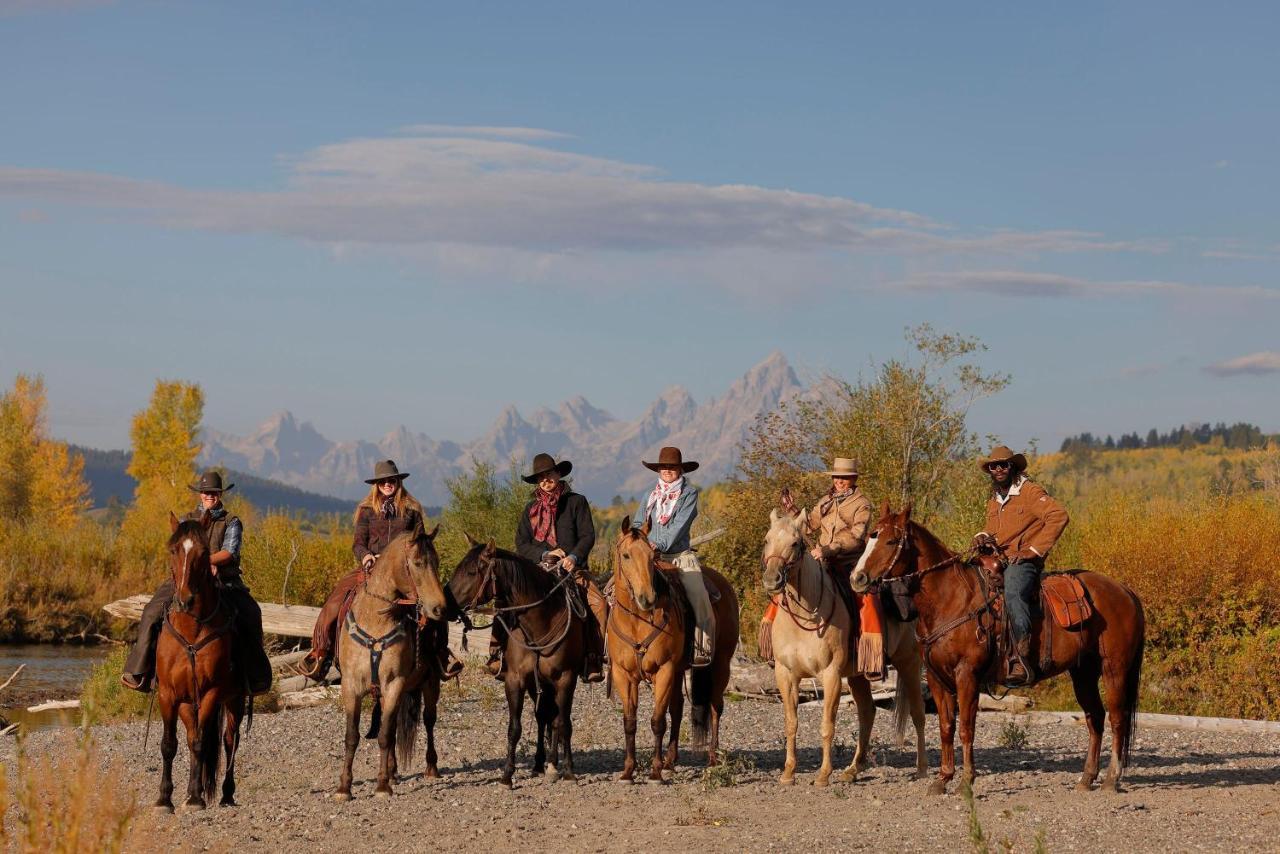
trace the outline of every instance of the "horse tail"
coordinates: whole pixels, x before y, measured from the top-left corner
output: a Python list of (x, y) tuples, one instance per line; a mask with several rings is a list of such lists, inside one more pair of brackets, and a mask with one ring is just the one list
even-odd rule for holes
[(396, 747), (399, 767), (410, 768), (415, 749), (415, 743), (422, 712), (423, 698), (421, 688), (402, 693), (396, 715)]
[(1134, 604), (1136, 632), (1135, 642), (1126, 673), (1123, 702), (1123, 712), (1125, 720), (1124, 734), (1120, 744), (1120, 760), (1122, 769), (1127, 768), (1130, 761), (1130, 749), (1136, 730), (1141, 677), (1145, 648), (1145, 612), (1141, 602), (1135, 594), (1126, 588), (1126, 592)]
[(218, 702), (216, 711), (211, 720), (207, 722), (201, 735), (199, 750), (201, 765), (200, 787), (206, 804), (212, 804), (217, 793), (217, 785), (221, 770), (222, 758), (222, 737), (225, 724), (225, 706)]
[(692, 744), (692, 748), (701, 748), (706, 744), (710, 723), (710, 708), (713, 691), (713, 672), (716, 668), (714, 664), (690, 669), (690, 687)]
[(905, 746), (908, 728), (911, 724), (910, 709), (908, 698), (908, 683), (910, 679), (919, 680), (919, 673), (907, 674), (899, 671), (896, 675), (896, 682), (893, 703), (893, 730), (897, 747), (901, 748)]

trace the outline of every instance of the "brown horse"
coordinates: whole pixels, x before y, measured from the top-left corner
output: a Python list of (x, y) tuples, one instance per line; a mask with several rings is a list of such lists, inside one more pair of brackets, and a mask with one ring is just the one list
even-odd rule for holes
[(438, 576), (439, 559), (433, 541), (437, 530), (428, 533), (422, 528), (396, 536), (381, 554), (364, 582), (357, 590), (339, 635), (338, 660), (342, 674), (341, 698), (346, 720), (344, 764), (335, 800), (351, 800), (352, 764), (360, 738), (361, 699), (372, 692), (377, 701), (369, 737), (378, 736), (381, 758), (375, 796), (390, 796), (400, 763), (410, 763), (420, 714), (428, 735), (425, 777), (439, 777), (434, 735), (441, 678), (432, 651), (425, 648), (427, 619), (443, 620), (447, 609), (446, 598)]
[(174, 591), (157, 644), (157, 700), (163, 722), (161, 745), (163, 765), (159, 797), (154, 807), (173, 813), (172, 765), (177, 749), (177, 722), (180, 717), (186, 729), (190, 763), (186, 808), (201, 810), (214, 799), (222, 747), (225, 751), (226, 767), (220, 804), (234, 807), (234, 769), (241, 719), (252, 701), (240, 680), (232, 672), (233, 615), (224, 603), (211, 569), (207, 532), (211, 519), (206, 512), (199, 521), (180, 521), (170, 513), (171, 536), (167, 545)]
[[(516, 749), (520, 739), (523, 703), (526, 695), (533, 701), (538, 734), (532, 774), (543, 775), (547, 762), (546, 736), (550, 730), (550, 780), (575, 780), (571, 744), (573, 698), (589, 642), (586, 603), (574, 596), (575, 581), (568, 575), (556, 576), (518, 554), (498, 549), (492, 540), (485, 546), (468, 537), (471, 547), (451, 576), (448, 587), (459, 607), (465, 610), (492, 600), (495, 604), (495, 620), (502, 620), (507, 627), (505, 689), (508, 706), (507, 756), (501, 782), (511, 788)], [(563, 771), (559, 768), (561, 746), (564, 751)]]
[[(827, 786), (832, 772), (831, 755), (841, 691), (841, 680), (845, 678), (856, 705), (859, 723), (857, 751), (842, 777), (847, 781), (855, 781), (858, 771), (868, 768), (869, 745), (876, 711), (869, 681), (857, 671), (855, 657), (850, 650), (850, 632), (854, 630), (854, 620), (830, 573), (811, 556), (799, 518), (773, 510), (762, 556), (762, 583), (766, 593), (778, 597), (780, 608), (772, 630), (776, 679), (785, 712), (786, 758), (780, 784), (795, 783), (798, 689), (801, 678), (817, 677), (823, 685), (822, 762), (814, 785)], [(912, 626), (887, 615), (884, 624), (885, 651), (898, 672), (894, 704), (895, 726), (899, 744), (903, 742), (909, 713), (916, 730), (917, 777), (922, 780), (927, 774), (927, 756), (924, 735), (925, 711), (920, 679), (921, 657)]]
[[(942, 746), (941, 770), (930, 791), (941, 795), (955, 774), (954, 733), (958, 716), (963, 753), (964, 780), (971, 784), (974, 778), (973, 743), (979, 694), (984, 684), (999, 677), (992, 606), (998, 601), (980, 570), (949, 550), (926, 529), (910, 520), (911, 505), (895, 515), (886, 503), (853, 578), (854, 588), (861, 591), (897, 578), (906, 585), (919, 612), (918, 625), (931, 692), (937, 705)], [(1034, 622), (1031, 651), (1039, 658), (1041, 674), (1046, 677), (1069, 671), (1078, 702), (1085, 714), (1091, 741), (1078, 789), (1088, 790), (1097, 777), (1105, 711), (1098, 687), (1099, 675), (1104, 680), (1113, 738), (1110, 766), (1101, 787), (1115, 792), (1129, 759), (1136, 715), (1144, 645), (1145, 619), (1141, 603), (1131, 590), (1107, 576), (1084, 571), (1073, 574), (1083, 584), (1094, 612), (1084, 624), (1070, 631), (1057, 626), (1052, 616), (1042, 615)]]
[[(611, 665), (611, 684), (617, 687), (623, 707), (626, 754), (621, 780), (632, 781), (636, 764), (635, 747), (639, 685), (642, 680), (652, 685), (655, 700), (650, 725), (656, 740), (649, 779), (660, 781), (664, 770), (672, 771), (678, 759), (678, 746), (684, 699), (681, 689), (686, 665), (686, 635), (693, 627), (686, 626), (681, 581), (662, 571), (654, 548), (648, 541), (649, 523), (636, 532), (625, 517), (613, 549), (615, 605), (609, 611), (606, 639)], [(706, 746), (708, 766), (718, 764), (719, 727), (732, 659), (739, 639), (738, 599), (727, 579), (714, 570), (704, 566), (703, 573), (719, 595), (713, 603), (716, 627), (713, 663), (693, 670), (690, 683), (694, 748)], [(671, 720), (671, 736), (664, 758), (663, 745), (669, 712)]]

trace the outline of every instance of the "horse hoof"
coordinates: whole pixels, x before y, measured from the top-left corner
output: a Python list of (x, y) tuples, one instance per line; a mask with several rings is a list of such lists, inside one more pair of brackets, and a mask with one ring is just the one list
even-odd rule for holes
[(533, 777), (540, 777), (545, 775), (545, 769), (541, 767), (535, 767), (531, 769), (530, 774)]
[(793, 785), (795, 781), (793, 776), (782, 776), (778, 781), (780, 785), (789, 786)]
[(555, 783), (560, 777), (557, 767), (551, 766), (546, 774), (546, 781), (549, 783)]
[(850, 768), (842, 773), (841, 777), (844, 782), (852, 783), (857, 781), (858, 773), (857, 769)]
[(205, 803), (201, 800), (195, 800), (191, 801), (187, 801), (183, 806), (184, 811), (202, 811), (206, 809)]
[(573, 772), (566, 771), (561, 773), (559, 777), (559, 781), (566, 781), (571, 782), (576, 781), (577, 777)]
[(932, 783), (929, 788), (929, 793), (935, 795), (946, 795), (946, 788), (947, 784), (943, 781), (937, 780)]
[(153, 808), (158, 812), (172, 815), (175, 811), (174, 806), (170, 803), (156, 803)]
[(813, 784), (816, 787), (825, 787), (829, 786), (829, 776), (822, 776), (814, 779)]
[(352, 796), (350, 792), (338, 791), (332, 795), (333, 800), (340, 802), (347, 802), (352, 800)]
[(925, 780), (929, 778), (929, 774), (927, 770), (918, 770), (914, 776), (914, 780)]
[(431, 779), (441, 779), (441, 774), (436, 766), (429, 766), (424, 772), (424, 778)]
[(660, 774), (661, 782), (670, 782), (674, 777), (674, 772), (671, 768), (664, 767)]
[(219, 807), (235, 807), (239, 805), (231, 798), (223, 798), (219, 803)]
[(1092, 787), (1092, 782), (1088, 780), (1081, 780), (1076, 783), (1075, 790), (1077, 791), (1084, 792), (1091, 791)]
[(388, 798), (392, 797), (392, 792), (389, 788), (387, 789), (376, 789), (374, 793), (374, 798)]
[(1107, 779), (1102, 782), (1099, 790), (1108, 792), (1113, 794), (1117, 794), (1121, 792), (1118, 782), (1112, 779)]
[(623, 774), (617, 778), (616, 782), (621, 783), (625, 783), (629, 784), (634, 783), (633, 775), (629, 774)]
[(510, 790), (513, 789), (513, 780), (509, 778), (505, 778), (499, 781), (501, 784)]

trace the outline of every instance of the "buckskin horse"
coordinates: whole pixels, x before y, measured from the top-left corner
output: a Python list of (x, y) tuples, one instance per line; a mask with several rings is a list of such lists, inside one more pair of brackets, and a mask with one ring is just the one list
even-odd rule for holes
[[(832, 772), (831, 753), (841, 692), (841, 679), (846, 679), (856, 705), (859, 723), (857, 751), (843, 776), (846, 781), (855, 781), (858, 771), (868, 768), (868, 751), (876, 709), (868, 680), (858, 671), (850, 640), (854, 620), (830, 573), (811, 556), (799, 519), (772, 509), (762, 557), (762, 583), (767, 594), (778, 597), (779, 611), (772, 630), (776, 679), (785, 712), (786, 758), (780, 784), (794, 784), (799, 683), (802, 678), (817, 677), (823, 685), (822, 762), (814, 785), (827, 786)], [(927, 756), (924, 737), (925, 711), (920, 679), (921, 659), (912, 624), (903, 623), (886, 614), (884, 625), (886, 652), (898, 672), (894, 703), (895, 727), (900, 745), (906, 730), (908, 710), (916, 731), (917, 779), (927, 776)]]
[(242, 680), (232, 671), (233, 615), (224, 603), (211, 569), (207, 532), (211, 519), (206, 512), (199, 521), (178, 519), (170, 512), (171, 536), (167, 545), (174, 590), (157, 643), (157, 699), (163, 724), (161, 751), (163, 762), (160, 791), (155, 807), (172, 813), (172, 765), (177, 749), (177, 724), (179, 717), (185, 725), (190, 761), (186, 807), (201, 810), (214, 799), (221, 756), (220, 747), (225, 750), (226, 762), (220, 805), (234, 806), (235, 779), (234, 772), (241, 720), (252, 701)]
[(400, 763), (410, 763), (416, 736), (419, 712), (428, 737), (425, 777), (439, 777), (434, 734), (441, 680), (432, 652), (423, 648), (427, 619), (441, 620), (447, 612), (446, 598), (438, 577), (439, 560), (433, 541), (438, 529), (428, 533), (420, 525), (417, 530), (400, 534), (388, 544), (357, 591), (341, 626), (338, 642), (338, 662), (342, 674), (341, 699), (346, 721), (344, 763), (335, 800), (351, 800), (352, 764), (360, 738), (361, 701), (370, 692), (377, 699), (370, 734), (378, 737), (381, 758), (375, 796), (390, 796)]
[[(494, 600), (495, 620), (501, 620), (509, 630), (505, 650), (505, 692), (508, 706), (507, 755), (501, 783), (511, 788), (516, 749), (522, 733), (521, 717), (526, 694), (533, 703), (537, 725), (537, 744), (532, 773), (537, 777), (546, 771), (549, 780), (575, 780), (572, 753), (572, 703), (588, 646), (585, 598), (574, 597), (576, 583), (569, 574), (556, 576), (520, 555), (496, 547), (495, 543), (480, 544), (467, 534), (470, 548), (450, 578), (447, 588), (463, 611)], [(550, 730), (549, 772), (546, 741)], [(561, 747), (564, 752), (563, 770), (559, 768)]]
[[(638, 532), (632, 529), (630, 517), (625, 517), (613, 548), (615, 602), (609, 613), (606, 636), (611, 668), (610, 685), (616, 686), (622, 702), (626, 753), (620, 781), (633, 781), (639, 688), (641, 680), (652, 684), (654, 700), (651, 722), (655, 743), (649, 780), (662, 781), (662, 771), (672, 771), (678, 759), (680, 726), (683, 713), (682, 681), (687, 665), (687, 642), (692, 626), (686, 624), (685, 601), (680, 580), (674, 576), (674, 567), (662, 565), (648, 539), (649, 523)], [(738, 600), (729, 582), (716, 570), (703, 566), (703, 576), (711, 585), (716, 628), (713, 661), (708, 666), (691, 669), (690, 689), (693, 747), (706, 747), (708, 766), (718, 765), (719, 727), (732, 658), (739, 640)], [(669, 712), (671, 721), (671, 737), (664, 757), (663, 746)]]
[[(924, 527), (910, 520), (911, 504), (895, 515), (886, 501), (853, 578), (854, 590), (865, 590), (894, 580), (907, 588), (919, 612), (918, 626), (930, 688), (938, 709), (942, 754), (941, 771), (929, 791), (942, 795), (955, 772), (954, 735), (958, 717), (966, 784), (975, 778), (973, 743), (979, 692), (985, 684), (1001, 678), (994, 610), (1001, 600), (981, 570), (949, 550)], [(1135, 724), (1144, 647), (1145, 618), (1141, 602), (1131, 590), (1113, 579), (1095, 572), (1079, 571), (1070, 574), (1082, 584), (1092, 613), (1073, 629), (1063, 629), (1052, 616), (1043, 613), (1034, 621), (1031, 644), (1043, 678), (1069, 671), (1078, 703), (1084, 711), (1091, 740), (1078, 789), (1089, 790), (1097, 777), (1105, 711), (1098, 687), (1099, 675), (1104, 681), (1113, 737), (1111, 763), (1101, 788), (1115, 792), (1128, 762)], [(1056, 575), (1048, 575), (1044, 586), (1056, 585)]]

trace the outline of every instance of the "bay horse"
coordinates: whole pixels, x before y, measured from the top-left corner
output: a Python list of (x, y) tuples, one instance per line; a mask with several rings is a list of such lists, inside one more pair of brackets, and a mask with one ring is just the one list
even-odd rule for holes
[(441, 678), (432, 652), (423, 646), (429, 643), (426, 620), (443, 620), (447, 611), (446, 598), (438, 576), (439, 557), (433, 544), (438, 528), (428, 533), (422, 526), (399, 535), (388, 544), (355, 594), (338, 636), (338, 663), (342, 674), (341, 699), (346, 721), (344, 763), (335, 800), (351, 800), (352, 764), (360, 738), (361, 703), (364, 695), (373, 693), (375, 702), (370, 737), (377, 737), (382, 757), (374, 796), (389, 797), (400, 763), (410, 763), (420, 715), (428, 737), (425, 778), (439, 778), (434, 737)]
[(180, 717), (186, 729), (190, 761), (186, 808), (201, 810), (214, 799), (222, 751), (227, 758), (220, 806), (234, 806), (235, 779), (234, 772), (241, 720), (253, 701), (243, 681), (232, 670), (233, 614), (224, 602), (211, 568), (208, 530), (212, 520), (207, 512), (197, 520), (180, 520), (171, 512), (168, 558), (174, 590), (157, 643), (156, 671), (157, 701), (163, 723), (161, 746), (163, 764), (157, 809), (172, 813), (172, 766), (177, 750), (177, 724)]
[[(512, 788), (516, 748), (521, 737), (523, 704), (526, 694), (533, 703), (537, 728), (537, 743), (532, 772), (536, 777), (546, 772), (549, 780), (575, 780), (572, 752), (572, 707), (577, 684), (589, 644), (585, 596), (577, 599), (570, 588), (577, 584), (569, 574), (557, 576), (518, 554), (497, 548), (492, 540), (483, 545), (466, 535), (471, 546), (448, 582), (448, 590), (463, 611), (494, 601), (495, 621), (501, 620), (508, 629), (505, 651), (505, 693), (508, 707), (507, 754), (501, 783)], [(559, 768), (561, 747), (564, 753), (563, 769)], [(549, 772), (547, 742), (550, 731)]]
[[(662, 771), (672, 771), (677, 762), (684, 697), (682, 687), (689, 636), (694, 627), (686, 624), (683, 588), (672, 566), (663, 564), (648, 539), (649, 521), (638, 531), (632, 529), (630, 516), (624, 518), (613, 548), (615, 602), (608, 615), (606, 640), (610, 661), (610, 685), (616, 686), (622, 703), (626, 754), (620, 781), (632, 781), (636, 764), (635, 741), (640, 681), (648, 682), (653, 687), (654, 703), (650, 722), (655, 741), (649, 780), (662, 781)], [(719, 729), (730, 666), (739, 638), (738, 601), (732, 586), (720, 573), (704, 565), (702, 573), (719, 597), (712, 596), (716, 630), (711, 665), (691, 669), (690, 692), (693, 748), (706, 747), (708, 766), (718, 765)], [(672, 733), (664, 756), (663, 745), (669, 712)]]
[[(850, 641), (855, 621), (830, 572), (812, 557), (799, 518), (772, 509), (762, 557), (762, 582), (766, 593), (779, 599), (779, 610), (772, 629), (776, 680), (785, 712), (786, 758), (780, 784), (793, 785), (796, 764), (797, 710), (800, 679), (814, 677), (823, 685), (822, 762), (814, 785), (827, 786), (832, 772), (831, 754), (843, 678), (847, 681), (858, 715), (858, 745), (852, 761), (842, 776), (847, 781), (855, 781), (858, 772), (869, 767), (869, 747), (876, 710), (869, 682), (858, 670)], [(922, 660), (912, 625), (885, 614), (884, 627), (885, 649), (898, 674), (894, 704), (896, 734), (901, 745), (906, 731), (908, 709), (916, 731), (917, 779), (924, 779), (928, 769), (924, 735), (925, 713), (920, 677)]]
[[(971, 785), (974, 778), (973, 744), (979, 692), (999, 668), (992, 608), (998, 599), (979, 569), (951, 551), (921, 525), (911, 520), (911, 504), (894, 514), (886, 501), (853, 578), (854, 590), (865, 590), (895, 579), (906, 586), (919, 612), (918, 626), (930, 688), (937, 705), (942, 748), (941, 772), (929, 790), (942, 795), (955, 772), (954, 735), (958, 717), (963, 756), (964, 781)], [(1145, 620), (1142, 604), (1136, 595), (1120, 582), (1093, 571), (1071, 573), (1082, 583), (1093, 611), (1078, 629), (1063, 630), (1048, 613), (1033, 620), (1031, 644), (1043, 678), (1069, 671), (1077, 700), (1084, 712), (1091, 739), (1078, 789), (1089, 790), (1098, 775), (1105, 709), (1098, 688), (1099, 675), (1104, 681), (1113, 739), (1110, 765), (1101, 788), (1115, 792), (1129, 760), (1135, 725), (1144, 648)]]

